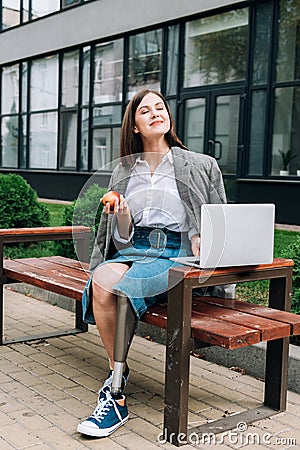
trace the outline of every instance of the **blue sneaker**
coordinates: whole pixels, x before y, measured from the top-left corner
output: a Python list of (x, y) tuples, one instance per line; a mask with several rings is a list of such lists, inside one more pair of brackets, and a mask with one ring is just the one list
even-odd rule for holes
[[(113, 371), (111, 370), (110, 369), (108, 376), (103, 385), (100, 389), (98, 393), (98, 403), (100, 403), (105, 400), (110, 396), (110, 390), (112, 382)], [(127, 364), (126, 367), (122, 375), (122, 383), (121, 388), (123, 392), (129, 377), (130, 371), (130, 370)]]
[(109, 435), (121, 426), (127, 422), (129, 416), (128, 411), (126, 404), (125, 397), (124, 395), (120, 400), (125, 402), (123, 406), (119, 404), (117, 400), (110, 396), (110, 397), (100, 403), (99, 404), (94, 411), (93, 414), (84, 421), (78, 425), (77, 431), (82, 434), (94, 437), (104, 437)]

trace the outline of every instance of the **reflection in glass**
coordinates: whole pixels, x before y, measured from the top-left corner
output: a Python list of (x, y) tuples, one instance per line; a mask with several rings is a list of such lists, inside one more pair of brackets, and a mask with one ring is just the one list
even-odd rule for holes
[(34, 19), (47, 15), (60, 9), (60, 0), (31, 0), (32, 4), (31, 11), (31, 18)]
[(81, 151), (80, 156), (81, 154), (79, 165), (81, 170), (88, 170), (88, 163), (89, 141), (89, 109), (87, 108), (83, 108), (81, 114)]
[(82, 105), (87, 105), (89, 104), (90, 94), (90, 61), (91, 51), (90, 47), (84, 47), (83, 50), (83, 57), (82, 78)]
[(101, 169), (104, 166), (110, 161), (111, 138), (110, 133), (111, 129), (95, 129), (93, 133), (93, 154), (92, 169), (97, 170)]
[(21, 64), (22, 76), (22, 89), (21, 106), (21, 110), (22, 112), (26, 112), (27, 110), (28, 90), (28, 63), (24, 62)]
[(31, 69), (30, 92), (30, 103), (31, 111), (43, 110), (48, 109), (57, 108), (58, 102), (58, 56), (52, 56), (32, 61)]
[(20, 0), (2, 0), (2, 28), (3, 30), (17, 25), (20, 23)]
[(119, 146), (120, 142), (120, 128), (94, 129), (93, 134), (93, 151), (92, 170), (112, 170), (114, 167), (114, 161), (119, 158), (120, 154)]
[(62, 107), (70, 107), (78, 105), (78, 95), (79, 73), (79, 51), (64, 53), (63, 58), (62, 81)]
[(18, 115), (13, 115), (2, 118), (1, 134), (2, 150), (2, 166), (5, 167), (14, 167), (12, 168), (18, 167)]
[(251, 118), (250, 129), (249, 159), (248, 174), (261, 176), (263, 172), (264, 143), (265, 129), (266, 98), (266, 92), (263, 90), (259, 91), (253, 91), (252, 96)]
[(22, 116), (21, 114), (21, 120), (20, 139), (20, 150), (21, 148), (19, 165), (20, 168), (24, 168), (26, 167), (27, 159), (26, 149), (27, 145), (27, 115), (23, 114)]
[(169, 99), (168, 102), (171, 112), (174, 122), (175, 125), (177, 122), (177, 100), (175, 99)]
[(42, 112), (44, 113), (32, 114), (30, 118), (29, 150), (30, 154), (29, 167), (32, 168), (56, 169), (57, 165), (57, 112)]
[(267, 83), (269, 52), (270, 38), (271, 40), (272, 10), (273, 6), (271, 2), (262, 2), (257, 4), (256, 19), (255, 25), (254, 42), (253, 70), (252, 82), (255, 84), (260, 84)]
[(23, 15), (22, 19), (23, 23), (28, 21), (29, 19), (29, 0), (23, 0), (23, 12), (22, 10)]
[[(300, 87), (289, 87), (285, 88), (279, 88), (275, 90), (275, 110), (273, 130), (272, 149), (272, 175), (279, 175), (281, 170), (286, 170), (289, 175), (295, 175), (298, 165), (300, 168), (300, 148), (299, 144), (300, 140)], [(290, 161), (285, 167), (282, 154), (287, 155), (288, 150), (291, 157)]]
[(179, 25), (178, 25), (168, 27), (168, 38), (167, 61), (167, 87), (166, 89), (167, 95), (173, 95), (177, 93), (178, 71), (179, 46)]
[(218, 163), (223, 173), (228, 174), (236, 174), (238, 143), (239, 119), (240, 99), (240, 95), (239, 95), (218, 96), (216, 100), (216, 110), (214, 147), (215, 154), (214, 156), (218, 159)]
[(277, 81), (285, 81), (299, 79), (300, 77), (300, 4), (299, 0), (280, 0), (280, 13), (278, 39), (278, 51), (276, 69), (276, 77)]
[(95, 107), (93, 109), (93, 125), (96, 126), (102, 125), (119, 124), (121, 123), (121, 118), (122, 110), (121, 105), (107, 105), (109, 106)]
[(186, 100), (185, 119), (185, 129), (184, 142), (187, 147), (191, 150), (196, 152), (203, 153), (204, 149), (204, 142), (205, 120), (205, 116), (206, 98), (200, 98), (196, 99)]
[(19, 65), (17, 64), (12, 66), (4, 67), (2, 71), (2, 78), (1, 101), (1, 114), (9, 114), (18, 112), (19, 108)]
[(248, 8), (231, 11), (223, 14), (193, 21), (186, 24), (184, 86), (188, 87), (242, 80), (246, 78), (248, 39)]
[(81, 2), (81, 0), (62, 0), (62, 7), (67, 7), (72, 5), (77, 4)]
[(128, 96), (129, 100), (139, 89), (146, 87), (160, 91), (161, 65), (162, 41), (162, 29), (151, 31), (132, 36), (130, 37), (129, 46), (130, 46), (129, 53), (129, 64), (128, 87)]
[(95, 47), (94, 68), (94, 92), (93, 103), (96, 104), (106, 103), (114, 101), (122, 101), (123, 69), (123, 39), (119, 40), (113, 41), (107, 43), (99, 44)]
[(64, 111), (61, 115), (60, 130), (60, 160), (59, 167), (65, 169), (76, 169), (77, 138), (77, 113), (72, 112), (68, 111)]

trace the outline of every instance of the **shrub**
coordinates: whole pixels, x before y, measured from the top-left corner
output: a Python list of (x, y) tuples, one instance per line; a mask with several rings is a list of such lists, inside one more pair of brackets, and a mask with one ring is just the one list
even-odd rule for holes
[(291, 306), (292, 311), (296, 313), (300, 313), (300, 236), (298, 236), (297, 239), (281, 252), (281, 257), (293, 259), (294, 263), (293, 275), (292, 296), (292, 308)]
[(19, 175), (15, 174), (0, 174), (0, 228), (38, 227), (43, 226), (48, 226), (50, 222), (50, 213), (46, 206), (38, 203), (37, 195), (33, 188), (29, 185), (25, 179)]
[[(70, 205), (66, 206), (62, 225), (70, 226), (71, 225), (79, 225), (91, 227), (92, 236), (96, 235), (98, 229), (101, 213), (103, 207), (99, 200), (108, 190), (96, 184), (92, 184), (86, 191), (83, 196), (79, 198)], [(61, 256), (72, 258), (76, 258), (76, 253), (73, 241), (63, 241), (57, 243), (57, 250)], [(91, 242), (90, 252), (92, 250), (93, 242)]]

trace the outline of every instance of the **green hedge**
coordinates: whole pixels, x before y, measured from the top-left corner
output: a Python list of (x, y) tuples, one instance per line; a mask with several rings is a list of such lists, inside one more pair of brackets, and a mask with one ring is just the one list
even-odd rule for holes
[[(70, 205), (65, 207), (62, 225), (75, 225), (90, 226), (93, 235), (96, 235), (98, 228), (103, 205), (100, 203), (100, 199), (108, 190), (96, 184), (92, 184), (86, 191), (83, 196), (79, 198)], [(63, 241), (56, 244), (57, 252), (62, 256), (77, 259), (73, 241)], [(93, 244), (93, 239), (91, 239), (91, 244), (90, 251), (92, 250)]]
[(48, 226), (50, 222), (50, 213), (46, 206), (39, 204), (37, 198), (37, 194), (33, 188), (28, 184), (24, 178), (16, 174), (0, 174), (0, 228), (10, 228), (35, 227)]

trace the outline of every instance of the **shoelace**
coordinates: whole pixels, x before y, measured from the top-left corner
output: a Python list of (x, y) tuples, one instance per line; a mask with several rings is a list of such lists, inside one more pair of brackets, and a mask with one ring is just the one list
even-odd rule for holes
[(107, 415), (109, 410), (110, 410), (110, 406), (114, 406), (113, 401), (112, 403), (111, 399), (106, 399), (108, 400), (104, 401), (96, 407), (92, 415), (94, 417), (99, 421), (103, 420), (103, 418)]

